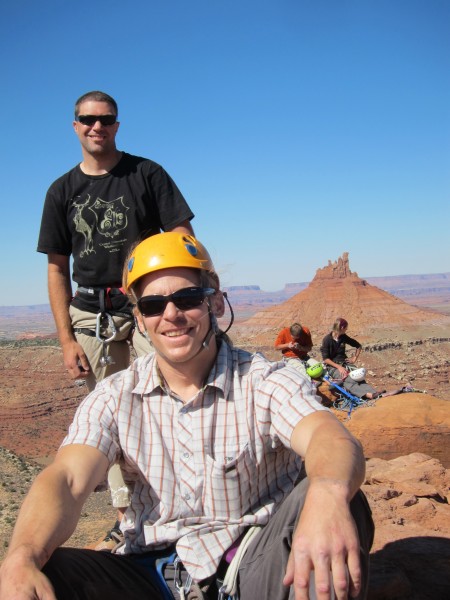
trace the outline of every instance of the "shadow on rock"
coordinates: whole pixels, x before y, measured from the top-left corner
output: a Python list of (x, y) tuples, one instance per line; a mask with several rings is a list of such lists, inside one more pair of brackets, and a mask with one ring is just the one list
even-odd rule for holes
[(411, 537), (386, 544), (383, 548), (371, 555), (369, 592), (367, 600), (448, 600), (450, 596), (450, 539), (439, 537)]

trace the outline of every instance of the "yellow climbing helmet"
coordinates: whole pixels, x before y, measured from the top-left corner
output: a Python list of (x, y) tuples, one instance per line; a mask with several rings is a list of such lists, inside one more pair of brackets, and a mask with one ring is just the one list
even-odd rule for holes
[(209, 254), (205, 247), (192, 235), (176, 232), (164, 232), (145, 239), (134, 248), (126, 266), (124, 287), (127, 293), (135, 282), (145, 275), (167, 268), (185, 267), (210, 271), (214, 271), (214, 267)]
[(313, 379), (319, 378), (323, 375), (324, 371), (323, 364), (319, 362), (316, 363), (307, 367), (306, 371), (309, 376)]

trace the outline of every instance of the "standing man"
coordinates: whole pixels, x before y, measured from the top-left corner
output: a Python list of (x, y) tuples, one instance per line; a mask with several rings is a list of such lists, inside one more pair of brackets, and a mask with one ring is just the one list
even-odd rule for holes
[[(116, 135), (119, 128), (117, 103), (111, 96), (99, 91), (85, 93), (76, 101), (73, 128), (81, 144), (82, 162), (50, 185), (45, 201), (37, 250), (48, 255), (48, 286), (50, 303), (62, 349), (65, 367), (72, 379), (85, 378), (89, 391), (93, 390), (97, 382), (108, 375), (128, 367), (130, 359), (130, 340), (138, 356), (151, 350), (147, 340), (136, 331), (130, 304), (121, 287), (122, 269), (129, 247), (138, 240), (168, 230), (189, 234), (193, 233), (190, 221), (194, 215), (174, 182), (161, 166), (150, 160), (128, 154), (116, 148)], [(120, 479), (116, 484), (112, 482), (113, 505), (117, 507), (127, 506), (128, 490)], [(71, 255), (73, 259), (73, 279), (77, 285), (76, 292), (72, 292), (70, 265)]]
[[(46, 195), (37, 250), (48, 255), (48, 279), (49, 297), (63, 353), (65, 367), (73, 379), (84, 378), (91, 391), (97, 381), (112, 373), (127, 367), (129, 363), (129, 349), (127, 340), (134, 326), (129, 304), (121, 289), (122, 266), (130, 244), (164, 230), (171, 230), (193, 234), (190, 221), (194, 216), (174, 182), (162, 167), (152, 161), (117, 150), (115, 139), (119, 127), (117, 103), (110, 95), (94, 90), (81, 96), (75, 104), (74, 130), (81, 144), (82, 162), (53, 183)], [(73, 298), (69, 265), (73, 256), (73, 279), (78, 286)], [(98, 338), (110, 339), (113, 335), (112, 322), (116, 331), (111, 343), (103, 344)], [(132, 341), (142, 345), (141, 336), (135, 334)], [(111, 320), (103, 315), (112, 315)]]
[(303, 374), (306, 374), (305, 361), (309, 358), (308, 354), (311, 350), (313, 345), (310, 330), (306, 327), (298, 323), (295, 323), (288, 327), (283, 328), (278, 335), (275, 344), (275, 348), (281, 350), (284, 360)]
[[(129, 259), (124, 285), (134, 304), (139, 327), (151, 340), (155, 352), (136, 359), (129, 368), (103, 380), (79, 407), (67, 435), (53, 463), (37, 476), (22, 506), (6, 556), (0, 570), (0, 600), (94, 600), (106, 598), (131, 600), (176, 598), (216, 600), (228, 596), (242, 600), (330, 600), (334, 588), (336, 600), (367, 598), (369, 552), (373, 537), (373, 524), (367, 502), (359, 489), (364, 479), (365, 463), (361, 445), (329, 410), (320, 405), (310, 381), (293, 369), (232, 346), (216, 322), (224, 313), (224, 297), (208, 251), (196, 238), (171, 232), (150, 237), (137, 246)], [(108, 467), (119, 459), (129, 480), (134, 482), (131, 504), (122, 523), (124, 543), (114, 554), (60, 546), (72, 535), (88, 494), (103, 483)], [(302, 458), (307, 476), (302, 474)]]

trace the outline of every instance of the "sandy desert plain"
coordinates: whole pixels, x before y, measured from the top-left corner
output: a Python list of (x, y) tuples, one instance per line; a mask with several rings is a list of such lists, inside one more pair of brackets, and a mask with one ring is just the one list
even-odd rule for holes
[[(19, 507), (34, 477), (54, 455), (77, 406), (85, 395), (85, 386), (68, 379), (62, 364), (62, 357), (48, 306), (34, 307), (0, 307), (0, 484), (0, 561), (4, 556)], [(350, 323), (360, 323), (349, 333), (362, 341), (366, 350), (361, 358), (370, 375), (369, 380), (378, 388), (390, 389), (409, 384), (428, 393), (421, 397), (450, 402), (449, 386), (450, 346), (450, 274), (377, 278), (368, 279), (368, 289), (383, 289), (389, 296), (427, 315), (428, 322), (396, 324), (367, 332), (359, 320), (357, 306), (352, 304), (348, 290), (344, 291), (344, 301), (329, 287), (336, 284), (336, 275), (328, 281), (329, 269), (321, 278), (319, 269), (314, 281), (324, 279), (320, 293), (336, 304), (336, 316), (345, 316)], [(228, 293), (236, 313), (231, 336), (236, 345), (263, 352), (271, 359), (279, 358), (272, 346), (277, 330), (273, 323), (290, 324), (296, 306), (303, 310), (308, 285), (304, 284), (291, 284), (279, 293), (266, 293), (251, 286), (229, 289)], [(449, 464), (441, 464), (439, 489), (439, 520), (427, 534), (445, 543), (438, 551), (444, 562), (438, 567), (448, 574), (448, 587), (435, 585), (433, 590), (410, 581), (392, 588), (392, 579), (398, 580), (398, 574), (386, 573), (389, 569), (384, 562), (378, 580), (373, 582), (371, 600), (382, 598), (444, 599), (450, 597), (450, 559)], [(96, 540), (111, 523), (114, 516), (108, 493), (91, 494), (86, 504), (78, 528), (67, 544), (84, 546)], [(374, 556), (379, 556), (393, 542), (412, 540), (424, 537), (424, 529), (417, 529), (417, 522), (412, 522), (412, 528), (394, 526), (387, 516), (388, 528), (380, 515), (380, 533), (373, 548)], [(315, 344), (313, 353), (317, 358), (321, 337), (331, 325), (329, 319), (325, 324), (318, 315), (315, 321), (305, 320), (304, 324), (311, 327)], [(342, 279), (360, 287), (360, 279), (348, 269)], [(448, 445), (450, 426), (447, 417), (441, 442)], [(411, 577), (419, 570), (409, 555)], [(375, 309), (372, 298), (367, 297), (366, 311)], [(413, 555), (423, 562), (423, 546)], [(275, 314), (281, 321), (273, 319), (272, 308), (279, 309)], [(262, 329), (267, 337), (257, 338)], [(430, 571), (437, 582), (435, 572)]]

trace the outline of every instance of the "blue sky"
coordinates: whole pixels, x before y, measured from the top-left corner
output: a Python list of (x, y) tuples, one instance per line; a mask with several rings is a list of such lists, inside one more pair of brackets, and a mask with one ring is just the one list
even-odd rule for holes
[(0, 240), (2, 288), (0, 306), (47, 303), (46, 257), (35, 251), (44, 197), (49, 184), (81, 160), (79, 144), (71, 128), (74, 100), (92, 88), (106, 91), (118, 100), (121, 125), (117, 140), (119, 149), (150, 158), (163, 165), (175, 180), (196, 214), (193, 224), (198, 237), (209, 249), (225, 285), (255, 284), (268, 291), (281, 289), (286, 282), (310, 281), (318, 269), (348, 250), (352, 270), (365, 277), (450, 271), (449, 231), (450, 159), (450, 3), (446, 0), (149, 0), (68, 3), (63, 0), (4, 2), (0, 26), (2, 223)]

